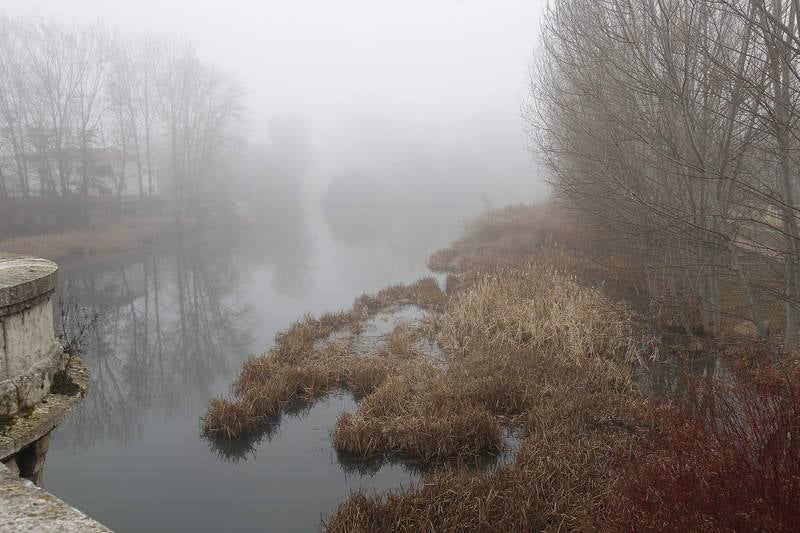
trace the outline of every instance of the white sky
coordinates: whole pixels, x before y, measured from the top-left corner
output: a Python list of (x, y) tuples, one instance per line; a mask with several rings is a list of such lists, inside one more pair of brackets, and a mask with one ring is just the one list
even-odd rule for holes
[[(146, 32), (176, 34), (194, 41), (201, 57), (237, 77), (245, 88), (252, 132), (257, 139), (263, 136), (271, 116), (294, 115), (303, 116), (312, 129), (315, 145), (323, 151), (333, 151), (344, 127), (359, 129), (361, 117), (374, 117), (405, 130), (406, 136), (433, 139), (445, 143), (482, 127), (485, 118), (490, 117), (484, 136), (508, 138), (515, 145), (506, 159), (529, 160), (519, 109), (528, 87), (528, 69), (537, 40), (539, 22), (546, 0), (133, 0), (0, 0), (0, 13), (12, 15), (37, 15), (69, 22), (104, 21), (126, 33)], [(536, 174), (527, 164), (523, 174)], [(495, 136), (498, 127), (506, 129)]]
[(356, 113), (378, 112), (391, 117), (422, 119), (444, 125), (489, 111), (517, 115), (527, 84), (527, 69), (536, 40), (539, 19), (545, 0), (416, 0), (394, 1), (368, 0), (179, 0), (0, 0), (0, 11), (9, 14), (34, 14), (66, 20), (83, 21), (104, 20), (126, 32), (149, 31), (183, 34), (196, 43), (201, 56), (235, 74), (247, 89), (250, 107), (255, 115), (302, 114), (315, 122), (333, 120)]

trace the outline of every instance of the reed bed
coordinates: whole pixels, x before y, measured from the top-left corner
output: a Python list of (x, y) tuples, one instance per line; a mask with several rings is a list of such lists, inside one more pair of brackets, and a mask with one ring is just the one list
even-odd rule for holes
[(357, 355), (353, 349), (353, 336), (360, 333), (366, 319), (380, 312), (411, 304), (426, 309), (442, 308), (445, 296), (434, 279), (427, 278), (406, 286), (396, 286), (385, 289), (374, 296), (365, 295), (357, 298), (351, 310), (325, 314), (318, 318), (307, 315), (276, 335), (276, 346), (264, 355), (249, 358), (244, 364), (229, 396), (211, 400), (206, 414), (201, 421), (203, 434), (214, 439), (237, 439), (258, 431), (265, 421), (281, 412), (282, 407), (295, 400), (313, 401), (338, 388), (346, 388), (358, 396), (369, 395), (384, 382), (393, 370), (401, 365), (403, 359), (419, 356), (412, 344), (421, 334), (408, 325), (400, 325), (391, 332), (388, 344), (368, 355)]
[(430, 277), (421, 279), (412, 284), (391, 286), (383, 289), (374, 296), (364, 295), (356, 299), (353, 308), (363, 314), (374, 314), (380, 311), (408, 304), (412, 304), (429, 311), (441, 311), (445, 302), (445, 296), (435, 279)]
[(428, 262), (428, 266), (434, 271), (459, 273), (492, 270), (497, 268), (518, 266), (541, 259), (543, 252), (554, 247), (570, 246), (577, 238), (576, 226), (563, 212), (552, 205), (527, 206), (518, 205), (489, 211), (466, 225), (465, 236), (451, 246), (433, 253)]
[(571, 277), (547, 265), (531, 264), (521, 271), (507, 270), (477, 277), (472, 286), (452, 294), (438, 322), (439, 342), (450, 358), (446, 370), (418, 368), (392, 376), (363, 401), (357, 413), (342, 415), (334, 431), (334, 446), (361, 455), (396, 452), (433, 460), (499, 451), (504, 444), (499, 430), (504, 424), (519, 427), (526, 436), (514, 463), (490, 473), (477, 473), (452, 469), (435, 472), (409, 490), (383, 495), (352, 494), (324, 524), (327, 531), (511, 531), (592, 529), (618, 477), (616, 461), (633, 453), (647, 424), (646, 402), (630, 378), (628, 346), (634, 331), (628, 316), (597, 292), (577, 285)]
[(401, 320), (396, 325), (389, 334), (381, 347), (380, 351), (388, 356), (406, 358), (412, 358), (420, 355), (419, 351), (416, 347), (416, 342), (424, 336), (424, 332), (419, 327), (415, 327)]
[(451, 401), (432, 402), (445, 372), (429, 362), (419, 359), (399, 366), (395, 373), (363, 400), (356, 414), (344, 413), (337, 422), (333, 436), (333, 446), (338, 450), (364, 457), (380, 454), (395, 453), (425, 461), (440, 461), (448, 459), (473, 457), (483, 454), (501, 451), (503, 444), (501, 426), (488, 410), (475, 406), (465, 409), (455, 409)]
[(383, 495), (373, 495), (357, 492), (350, 496), (323, 525), (328, 532), (443, 531), (507, 532), (512, 531), (588, 531), (598, 529), (594, 515), (601, 510), (615, 475), (609, 466), (619, 451), (629, 448), (627, 437), (613, 434), (595, 435), (589, 439), (546, 433), (537, 441), (528, 439), (514, 464), (501, 467), (495, 472), (483, 473), (454, 469), (435, 472), (416, 487)]
[[(389, 287), (375, 295), (358, 297), (351, 310), (315, 319), (307, 316), (276, 337), (276, 346), (270, 353), (246, 362), (229, 398), (214, 399), (202, 424), (206, 435), (228, 439), (247, 434), (293, 398), (315, 399), (337, 388), (347, 388), (362, 398), (357, 411), (339, 416), (331, 440), (336, 450), (362, 458), (396, 455), (428, 462), (462, 465), (479, 456), (504, 450), (503, 427), (515, 427), (524, 437), (515, 461), (492, 472), (478, 473), (454, 466), (432, 471), (415, 487), (385, 495), (352, 494), (322, 526), (329, 531), (519, 531), (593, 528), (619, 476), (619, 459), (632, 455), (650, 422), (643, 397), (632, 381), (629, 362), (638, 356), (634, 324), (626, 308), (612, 304), (600, 291), (583, 286), (563, 268), (552, 265), (546, 252), (533, 261), (511, 267), (496, 265), (487, 272), (469, 271), (449, 280), (446, 294), (429, 278), (408, 286)], [(353, 341), (370, 315), (411, 303), (433, 312), (433, 319), (421, 325), (398, 324), (381, 345), (365, 356), (354, 353)], [(436, 364), (414, 348), (421, 337), (434, 338), (446, 357), (446, 364)]]
[(30, 255), (55, 260), (63, 260), (76, 256), (96, 255), (107, 253), (116, 253), (139, 249), (144, 245), (164, 238), (170, 231), (173, 221), (167, 217), (157, 217), (146, 220), (140, 219), (131, 219), (99, 228), (93, 228), (8, 238), (0, 241), (0, 248), (5, 252)]
[(624, 308), (615, 306), (597, 290), (581, 286), (574, 277), (557, 267), (544, 264), (532, 264), (522, 269), (507, 269), (483, 276), (468, 290), (455, 295), (449, 303), (439, 323), (439, 342), (447, 352), (458, 355), (481, 349), (500, 351), (528, 348), (547, 352), (559, 357), (567, 357), (577, 364), (581, 364), (588, 357), (615, 357), (625, 361), (635, 359), (633, 322)]

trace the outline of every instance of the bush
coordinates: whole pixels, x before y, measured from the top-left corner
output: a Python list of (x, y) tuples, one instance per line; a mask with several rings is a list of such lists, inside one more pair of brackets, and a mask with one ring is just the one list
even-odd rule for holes
[(661, 406), (655, 410), (660, 424), (648, 441), (644, 454), (628, 467), (608, 512), (605, 528), (611, 531), (796, 531), (800, 520), (800, 399), (793, 374), (780, 373), (773, 368), (762, 369), (758, 373), (738, 371), (730, 383), (717, 381), (696, 383), (690, 388), (689, 401), (680, 405)]

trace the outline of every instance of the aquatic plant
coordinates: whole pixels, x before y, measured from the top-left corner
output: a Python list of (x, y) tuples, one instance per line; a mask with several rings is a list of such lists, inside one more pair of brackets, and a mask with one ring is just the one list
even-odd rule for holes
[(439, 322), (440, 332), (438, 340), (444, 349), (452, 354), (458, 355), (481, 349), (498, 351), (528, 348), (544, 351), (556, 357), (569, 357), (579, 364), (587, 357), (617, 357), (623, 360), (631, 360), (636, 356), (632, 353), (634, 332), (632, 319), (623, 307), (615, 305), (597, 290), (581, 286), (574, 277), (557, 267), (535, 263), (519, 269), (505, 269), (479, 277), (468, 290), (457, 293), (450, 301)]
[(358, 396), (365, 396), (373, 392), (387, 377), (400, 360), (416, 354), (411, 343), (422, 335), (406, 325), (389, 334), (389, 348), (381, 347), (373, 356), (356, 355), (352, 347), (353, 335), (361, 330), (366, 319), (382, 311), (410, 304), (425, 308), (442, 307), (445, 297), (435, 280), (427, 278), (406, 286), (394, 286), (379, 292), (376, 296), (359, 296), (351, 310), (326, 314), (318, 318), (307, 315), (276, 335), (276, 346), (266, 354), (246, 360), (239, 375), (232, 387), (232, 394), (225, 398), (216, 398), (210, 402), (208, 411), (201, 421), (203, 434), (214, 439), (236, 439), (258, 431), (261, 424), (270, 417), (277, 415), (286, 404), (296, 399), (311, 400), (318, 399), (336, 388), (346, 388)]
[(473, 278), (472, 285), (453, 292), (437, 322), (438, 340), (449, 357), (446, 369), (420, 366), (396, 373), (364, 400), (357, 412), (340, 417), (333, 436), (335, 448), (367, 455), (393, 451), (433, 459), (498, 451), (503, 445), (500, 427), (507, 423), (521, 428), (525, 436), (515, 462), (488, 474), (448, 469), (430, 474), (417, 487), (385, 495), (354, 494), (323, 524), (328, 531), (405, 531), (430, 530), (493, 531), (556, 529), (590, 529), (618, 475), (613, 462), (636, 447), (649, 420), (644, 417), (646, 401), (633, 383), (627, 362), (629, 341), (634, 332), (630, 318), (598, 292), (578, 285), (571, 277), (548, 265), (532, 264), (519, 271), (507, 269)]
[[(459, 468), (431, 471), (420, 485), (385, 497), (354, 494), (323, 524), (330, 531), (417, 530), (523, 530), (566, 527), (572, 529), (592, 526), (618, 476), (614, 460), (631, 452), (647, 426), (645, 400), (632, 381), (629, 363), (636, 355), (635, 326), (626, 308), (610, 301), (598, 290), (583, 286), (562, 267), (540, 260), (513, 268), (495, 268), (487, 273), (467, 272), (449, 281), (446, 295), (431, 278), (406, 286), (390, 287), (373, 296), (359, 296), (351, 310), (316, 319), (308, 315), (277, 336), (274, 350), (245, 362), (230, 399), (213, 401), (203, 422), (205, 434), (234, 438), (255, 430), (270, 416), (280, 412), (291, 398), (315, 399), (343, 387), (361, 398), (357, 411), (340, 415), (332, 435), (333, 447), (353, 458), (399, 457), (431, 463), (443, 461), (466, 462), (477, 456), (500, 453), (504, 448), (503, 427), (514, 426), (525, 436), (515, 461), (490, 473), (477, 474)], [(369, 316), (411, 303), (434, 312), (433, 318), (420, 325), (399, 324), (368, 353), (357, 353), (352, 343)], [(446, 364), (426, 358), (414, 345), (422, 337), (434, 338), (443, 351)], [(239, 403), (244, 413), (231, 410), (226, 401)], [(230, 409), (232, 424), (227, 422), (223, 409)]]

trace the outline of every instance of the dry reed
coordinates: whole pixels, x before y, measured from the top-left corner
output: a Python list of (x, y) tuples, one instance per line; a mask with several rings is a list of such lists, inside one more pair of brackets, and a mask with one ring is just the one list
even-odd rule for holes
[(420, 485), (399, 493), (381, 496), (353, 495), (323, 524), (328, 531), (506, 531), (591, 528), (617, 477), (612, 461), (629, 453), (638, 441), (645, 402), (633, 383), (626, 362), (633, 329), (629, 316), (596, 291), (579, 286), (571, 277), (548, 265), (531, 265), (522, 270), (506, 270), (474, 278), (471, 288), (463, 288), (452, 295), (438, 321), (440, 344), (449, 356), (449, 366), (444, 370), (419, 366), (400, 370), (363, 401), (357, 413), (342, 415), (335, 428), (334, 447), (363, 455), (396, 452), (431, 460), (497, 451), (504, 445), (498, 428), (511, 423), (527, 433), (515, 463), (485, 474), (447, 470), (429, 475)]
[(174, 222), (166, 217), (156, 217), (145, 220), (133, 219), (103, 227), (10, 238), (0, 241), (0, 248), (5, 252), (30, 255), (55, 260), (62, 260), (75, 256), (93, 255), (123, 252), (138, 249), (144, 245), (164, 238)]
[[(635, 356), (634, 325), (626, 308), (613, 305), (600, 291), (582, 286), (564, 270), (546, 262), (559, 256), (557, 251), (540, 252), (552, 233), (548, 230), (531, 238), (530, 247), (481, 274), (473, 269), (449, 280), (446, 295), (431, 278), (358, 298), (351, 311), (316, 319), (307, 316), (276, 338), (276, 347), (267, 355), (247, 361), (235, 385), (233, 399), (213, 401), (204, 422), (205, 432), (231, 439), (264, 420), (291, 397), (315, 398), (341, 386), (363, 397), (356, 412), (340, 415), (331, 438), (335, 449), (362, 457), (397, 454), (426, 461), (463, 460), (504, 449), (503, 426), (516, 426), (525, 436), (515, 462), (488, 474), (449, 468), (433, 472), (414, 488), (386, 496), (355, 493), (323, 524), (328, 531), (453, 531), (591, 529), (619, 475), (613, 464), (636, 447), (645, 421), (645, 401), (634, 385), (627, 362)], [(439, 315), (421, 326), (398, 325), (387, 337), (385, 344), (369, 355), (353, 355), (351, 336), (331, 341), (329, 335), (346, 330), (357, 335), (366, 317), (410, 302)], [(417, 339), (433, 335), (446, 355), (447, 366), (436, 365), (413, 348)], [(492, 231), (478, 229), (484, 242), (498, 240)], [(241, 411), (226, 402), (242, 402)]]
[(579, 365), (587, 357), (618, 357), (625, 359), (633, 359), (633, 323), (624, 308), (617, 308), (597, 290), (580, 286), (575, 278), (556, 267), (538, 264), (532, 264), (520, 270), (505, 270), (481, 277), (470, 290), (454, 295), (439, 323), (440, 328), (439, 343), (451, 354), (462, 354), (480, 348), (496, 350), (512, 350), (530, 348), (570, 358)]
[[(426, 278), (407, 286), (396, 286), (385, 289), (376, 295), (359, 297), (351, 310), (326, 314), (318, 318), (307, 315), (276, 335), (276, 346), (265, 355), (248, 358), (232, 388), (232, 397), (213, 399), (202, 421), (202, 432), (211, 438), (236, 439), (258, 430), (259, 424), (279, 413), (286, 404), (297, 399), (312, 401), (337, 388), (346, 388), (358, 396), (368, 395), (384, 382), (401, 359), (416, 355), (412, 342), (420, 336), (409, 326), (400, 326), (391, 333), (388, 349), (383, 346), (375, 356), (357, 356), (352, 348), (352, 334), (358, 334), (367, 318), (379, 312), (409, 304), (429, 309), (443, 307), (444, 295), (433, 278)], [(330, 338), (345, 332), (345, 337)]]

